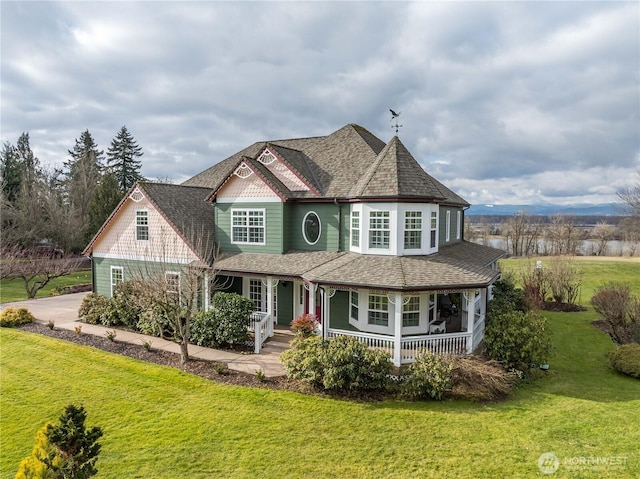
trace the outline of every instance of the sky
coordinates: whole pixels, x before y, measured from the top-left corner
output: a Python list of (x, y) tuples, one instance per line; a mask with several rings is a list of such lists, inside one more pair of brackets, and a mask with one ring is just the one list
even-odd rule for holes
[(21, 132), (29, 132), (31, 147), (43, 165), (61, 167), (80, 134), (87, 129), (104, 152), (124, 124), (144, 151), (142, 173), (146, 177), (179, 183), (257, 141), (326, 135), (350, 123), (361, 125), (387, 143), (395, 134), (389, 108), (401, 113), (398, 137), (428, 172), (473, 204), (598, 204), (618, 201), (617, 192), (633, 183), (640, 168), (640, 2), (628, 2), (174, 2), (36, 2), (0, 1), (0, 141), (15, 144)]

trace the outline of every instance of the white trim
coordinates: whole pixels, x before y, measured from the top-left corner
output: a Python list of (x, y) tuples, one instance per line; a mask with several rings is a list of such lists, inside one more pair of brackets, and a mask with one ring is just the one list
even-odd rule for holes
[(220, 198), (216, 197), (216, 203), (222, 204), (237, 203), (282, 203), (282, 200), (277, 196), (273, 196), (269, 197), (226, 197)]
[[(321, 236), (322, 232), (322, 223), (320, 217), (316, 212), (312, 210), (306, 213), (302, 221), (302, 226), (301, 224), (303, 238), (307, 244), (312, 245), (317, 244)], [(305, 225), (307, 218), (311, 214), (315, 215), (318, 220), (318, 228), (319, 226), (318, 236), (315, 241), (312, 242), (307, 238), (305, 230)]]
[(456, 213), (456, 239), (460, 241), (461, 235), (461, 219), (462, 215), (460, 210), (459, 209)]
[[(113, 297), (114, 287), (121, 282), (124, 281), (124, 267), (122, 266), (115, 266), (111, 265), (110, 268), (110, 287), (111, 297)], [(121, 273), (121, 281), (120, 281), (115, 284), (114, 285), (113, 276), (113, 272), (118, 269)]]
[(451, 211), (447, 209), (446, 214), (445, 237), (445, 241), (449, 243), (451, 236)]
[(164, 275), (165, 277), (165, 282), (168, 288), (169, 284), (168, 275), (173, 275), (177, 276), (177, 280), (178, 282), (177, 286), (178, 290), (176, 291), (171, 290), (167, 289), (166, 292), (169, 293), (176, 293), (180, 296), (181, 288), (181, 272), (177, 271), (165, 271)]
[(149, 262), (176, 263), (174, 264), (188, 264), (194, 261), (196, 259), (172, 258), (170, 257), (154, 256), (122, 255), (123, 254), (105, 253), (95, 253), (92, 255), (94, 258), (109, 259), (113, 259), (134, 261)]
[[(148, 208), (143, 208), (141, 209), (135, 209), (135, 241), (150, 241), (150, 216)], [(138, 231), (138, 227), (146, 227), (147, 238), (143, 239), (139, 238)], [(145, 217), (143, 216), (138, 217), (138, 213), (146, 213), (146, 225), (142, 225), (138, 224), (138, 219)]]
[[(267, 244), (267, 217), (265, 208), (230, 208), (230, 234), (231, 232), (230, 240), (231, 244), (250, 245), (254, 245), (263, 246)], [(263, 241), (261, 242), (249, 241), (249, 233), (250, 229), (249, 220), (249, 212), (258, 212), (262, 213), (262, 226), (258, 227), (253, 226), (253, 228), (261, 228), (263, 233)], [(247, 241), (234, 241), (234, 227), (233, 220), (235, 212), (246, 212), (246, 219), (247, 221), (245, 226), (237, 226), (240, 228), (246, 228), (247, 232)]]

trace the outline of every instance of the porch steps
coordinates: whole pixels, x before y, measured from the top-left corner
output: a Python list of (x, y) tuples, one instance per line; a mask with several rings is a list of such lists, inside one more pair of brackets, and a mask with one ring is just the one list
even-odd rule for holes
[(262, 350), (265, 352), (270, 352), (279, 353), (290, 348), (290, 343), (294, 337), (294, 333), (289, 329), (275, 327), (274, 332), (274, 336), (269, 338), (265, 343)]

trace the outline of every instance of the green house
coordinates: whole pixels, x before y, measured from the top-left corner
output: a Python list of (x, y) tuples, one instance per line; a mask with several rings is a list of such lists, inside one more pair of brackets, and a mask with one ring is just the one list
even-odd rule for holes
[(464, 216), (469, 203), (425, 172), (396, 135), (386, 144), (359, 125), (350, 124), (326, 136), (257, 142), (179, 185), (141, 183), (133, 187), (84, 252), (93, 259), (95, 291), (110, 296), (113, 286), (135, 271), (162, 269), (177, 286), (188, 268), (201, 271), (200, 307), (209, 308), (213, 292), (221, 290), (239, 293), (255, 302), (256, 337), (265, 340), (275, 326), (285, 327), (304, 312), (316, 315), (323, 337), (351, 335), (371, 346), (389, 351), (396, 365), (412, 362), (415, 353), (425, 347), (442, 354), (464, 354), (473, 352), (483, 339), (486, 306), (492, 285), (499, 277), (497, 262), (504, 252), (464, 241)]

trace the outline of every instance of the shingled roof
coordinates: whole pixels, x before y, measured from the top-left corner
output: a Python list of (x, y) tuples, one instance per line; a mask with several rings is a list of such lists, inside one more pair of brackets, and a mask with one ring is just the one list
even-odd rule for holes
[(407, 256), (365, 255), (349, 252), (334, 252), (322, 251), (312, 252), (290, 251), (282, 255), (277, 255), (250, 253), (224, 253), (216, 260), (216, 267), (222, 274), (264, 274), (288, 278), (297, 277), (316, 283), (341, 287), (356, 287), (386, 290), (413, 291), (443, 289), (457, 289), (485, 287), (493, 282), (499, 273), (489, 266), (505, 254), (504, 251), (463, 241), (450, 245), (441, 247), (439, 252), (432, 255)]
[[(364, 128), (352, 123), (326, 136), (257, 142), (184, 182), (184, 186), (199, 186), (216, 190), (232, 173), (243, 157), (255, 158), (268, 146), (274, 149), (304, 181), (318, 190), (322, 198), (351, 200), (360, 198), (373, 199), (420, 199), (464, 206), (469, 206), (466, 201), (429, 175), (412, 156), (398, 138), (394, 137), (387, 145)], [(298, 193), (291, 198), (319, 197), (313, 195)]]

